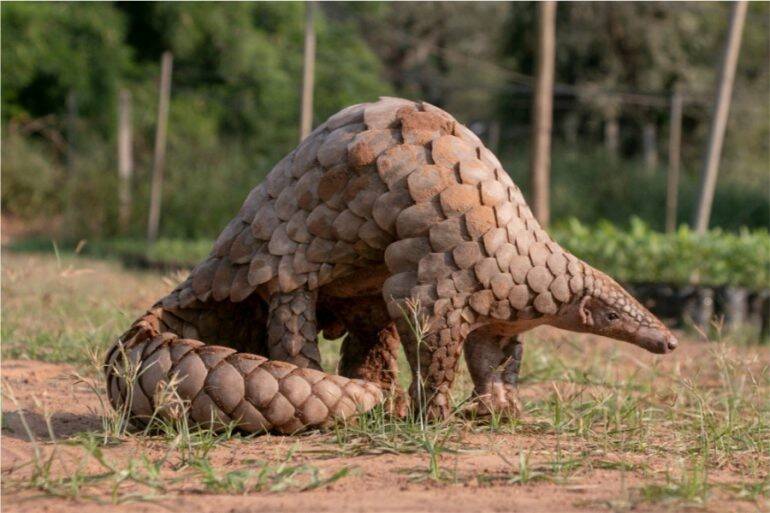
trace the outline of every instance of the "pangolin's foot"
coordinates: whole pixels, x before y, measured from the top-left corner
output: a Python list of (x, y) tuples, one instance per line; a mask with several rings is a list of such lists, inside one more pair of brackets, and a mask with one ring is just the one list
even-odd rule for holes
[(477, 395), (468, 403), (461, 410), (464, 416), (468, 418), (476, 418), (481, 419), (495, 417), (501, 419), (515, 419), (520, 417), (522, 409), (515, 387), (507, 384), (495, 383), (489, 389), (487, 393)]
[(383, 388), (386, 398), (384, 404), (387, 412), (394, 417), (399, 419), (403, 419), (407, 417), (410, 411), (410, 402), (408, 396), (400, 386), (396, 385), (388, 389)]
[(430, 396), (415, 393), (414, 387), (412, 387), (410, 395), (411, 406), (410, 411), (415, 419), (421, 418), (429, 422), (440, 422), (449, 418), (452, 413), (452, 410), (448, 396), (440, 392), (436, 392)]

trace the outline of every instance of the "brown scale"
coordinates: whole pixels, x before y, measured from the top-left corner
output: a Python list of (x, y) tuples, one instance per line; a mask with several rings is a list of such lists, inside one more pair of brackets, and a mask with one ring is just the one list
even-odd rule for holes
[[(445, 417), (451, 409), (451, 389), (464, 343), (480, 404), (505, 410), (513, 401), (511, 392), (517, 369), (498, 360), (520, 351), (519, 334), (540, 324), (610, 336), (659, 352), (671, 350), (677, 342), (664, 326), (609, 278), (560, 248), (537, 223), (522, 195), (495, 157), (471, 131), (431, 104), (384, 97), (378, 102), (347, 107), (318, 127), (249, 194), (239, 212), (218, 237), (209, 256), (191, 272), (191, 276), (121, 338), (131, 358), (139, 362), (163, 361), (140, 382), (135, 414), (146, 415), (157, 386), (179, 371), (194, 419), (203, 419), (207, 410), (218, 418), (240, 420), (246, 430), (274, 429), (286, 432), (310, 425), (322, 425), (371, 405), (382, 389), (403, 406), (395, 382), (395, 345), (401, 339), (414, 376), (410, 394), (434, 417)], [(317, 331), (348, 332), (339, 372), (360, 381), (320, 373)], [(402, 319), (404, 299), (417, 300), (431, 328), (419, 348)], [(125, 383), (108, 367), (110, 397), (117, 405), (130, 396)], [(205, 342), (269, 356), (271, 360), (232, 351)], [(112, 365), (123, 366), (115, 346), (109, 355)], [(481, 396), (491, 395), (496, 399), (485, 404)]]

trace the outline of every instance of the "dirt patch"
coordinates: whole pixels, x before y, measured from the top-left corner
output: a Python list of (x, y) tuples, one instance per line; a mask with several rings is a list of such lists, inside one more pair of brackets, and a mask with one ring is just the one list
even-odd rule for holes
[(59, 232), (63, 222), (62, 216), (48, 217), (47, 218), (33, 221), (22, 219), (12, 214), (4, 213), (0, 216), (0, 224), (2, 228), (0, 236), (0, 240), (2, 244), (6, 244), (27, 238), (35, 237), (50, 236)]

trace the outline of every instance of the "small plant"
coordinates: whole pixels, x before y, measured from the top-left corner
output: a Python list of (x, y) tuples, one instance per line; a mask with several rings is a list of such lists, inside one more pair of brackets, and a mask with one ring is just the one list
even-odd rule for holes
[(639, 492), (644, 501), (656, 502), (673, 499), (681, 500), (686, 502), (703, 504), (707, 501), (709, 488), (707, 467), (702, 459), (692, 461), (690, 466), (681, 470), (677, 476), (666, 472), (664, 484), (649, 484), (641, 488)]
[[(421, 313), (420, 300), (409, 298), (404, 301), (406, 310), (399, 304), (403, 317), (414, 337), (416, 356), (416, 384), (417, 408), (421, 439), (421, 446), (429, 457), (428, 474), (431, 479), (439, 481), (443, 478), (440, 463), (441, 454), (445, 452), (450, 433), (444, 430), (427, 429), (427, 399), (425, 393), (425, 385), (422, 379), (421, 358), (422, 349), (426, 342), (426, 338), (430, 330), (428, 317)], [(442, 420), (444, 424), (448, 420)]]
[[(430, 423), (426, 417), (426, 401), (424, 384), (419, 376), (415, 384), (416, 406), (414, 414), (402, 419), (392, 417), (382, 405), (360, 416), (353, 421), (339, 424), (334, 429), (334, 440), (342, 449), (344, 454), (379, 454), (383, 453), (400, 454), (425, 453), (428, 457), (428, 466), (425, 475), (435, 481), (443, 481), (448, 473), (441, 468), (441, 458), (443, 454), (458, 451), (451, 444), (458, 434), (458, 424), (451, 419)], [(427, 317), (422, 313), (419, 301), (407, 299), (401, 307), (403, 317), (414, 339), (417, 356), (416, 367), (416, 375), (421, 376), (420, 350), (424, 345), (429, 329)]]
[(510, 482), (513, 483), (526, 484), (533, 479), (543, 476), (543, 473), (533, 473), (529, 463), (529, 455), (527, 451), (523, 450), (519, 452), (518, 471), (515, 475), (510, 478)]
[(212, 493), (243, 494), (251, 492), (277, 492), (289, 490), (303, 491), (315, 489), (327, 486), (341, 479), (350, 473), (350, 467), (343, 467), (325, 478), (317, 467), (305, 464), (295, 465), (290, 464), (295, 451), (291, 449), (283, 459), (276, 464), (272, 464), (268, 462), (250, 462), (249, 467), (232, 470), (217, 470), (208, 459), (197, 460), (190, 467), (198, 473), (200, 480), (206, 490)]
[(421, 357), (421, 351), (425, 343), (426, 337), (429, 331), (429, 321), (426, 315), (422, 314), (419, 299), (407, 298), (402, 305), (399, 301), (398, 306), (402, 313), (402, 316), (410, 330), (414, 339), (416, 358), (416, 381), (413, 385), (416, 389), (417, 409), (418, 417), (421, 427), (424, 429), (426, 422), (426, 410), (425, 385), (422, 378)]

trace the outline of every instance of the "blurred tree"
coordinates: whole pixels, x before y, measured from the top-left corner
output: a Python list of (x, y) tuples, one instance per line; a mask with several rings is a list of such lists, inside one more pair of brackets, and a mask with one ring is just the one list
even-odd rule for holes
[(51, 114), (62, 115), (66, 112), (66, 96), (71, 91), (77, 91), (79, 113), (103, 130), (110, 130), (118, 82), (130, 65), (130, 51), (124, 43), (125, 25), (123, 18), (109, 4), (95, 4), (85, 8), (74, 3), (2, 3), (2, 95), (3, 120), (15, 119), (22, 121)]
[[(170, 113), (168, 163), (162, 233), (190, 236), (214, 235), (238, 208), (245, 192), (264, 176), (278, 159), (296, 144), (299, 106), (302, 36), (304, 9), (300, 3), (121, 3), (113, 4), (2, 4), (3, 120), (11, 126), (54, 113), (61, 132), (68, 92), (77, 92), (81, 129), (88, 132), (77, 151), (90, 158), (80, 160), (81, 171), (57, 191), (64, 196), (59, 204), (69, 211), (66, 227), (75, 236), (78, 231), (112, 233), (117, 229), (116, 194), (117, 171), (110, 168), (118, 85), (131, 89), (135, 100), (136, 201), (133, 233), (140, 233), (145, 220), (157, 94), (158, 65), (162, 51), (171, 49), (175, 60)], [(318, 21), (318, 70), (315, 93), (315, 120), (321, 120), (348, 104), (372, 100), (393, 90), (381, 77), (382, 65), (351, 22), (326, 23), (322, 16)], [(27, 191), (29, 180), (16, 176), (31, 166), (4, 166), (3, 201), (23, 203), (24, 199), (13, 191)], [(30, 153), (19, 150), (10, 165)], [(62, 155), (52, 163), (60, 167)], [(190, 203), (201, 206), (192, 212)]]
[[(261, 150), (276, 148), (285, 150), (296, 141), (299, 98), (304, 7), (298, 3), (223, 3), (215, 8), (206, 3), (180, 4), (169, 3), (120, 5), (130, 19), (128, 41), (146, 41), (146, 34), (153, 34), (162, 42), (138, 53), (155, 66), (161, 49), (170, 49), (175, 57), (174, 90), (176, 99), (185, 98), (187, 104), (197, 98), (197, 105), (217, 120), (216, 131), (246, 142)], [(346, 26), (331, 25), (318, 20), (318, 73), (316, 91), (317, 119), (322, 119), (345, 105), (372, 99), (391, 90), (379, 78), (379, 63), (357, 34)]]
[(452, 112), (463, 122), (491, 119), (495, 105), (489, 101), (490, 96), (505, 84), (506, 72), (496, 62), (506, 14), (510, 7), (508, 3), (481, 2), (407, 2), (382, 4), (379, 9), (360, 15), (365, 35), (371, 46), (385, 64), (388, 78), (399, 92), (406, 97), (423, 99)]

